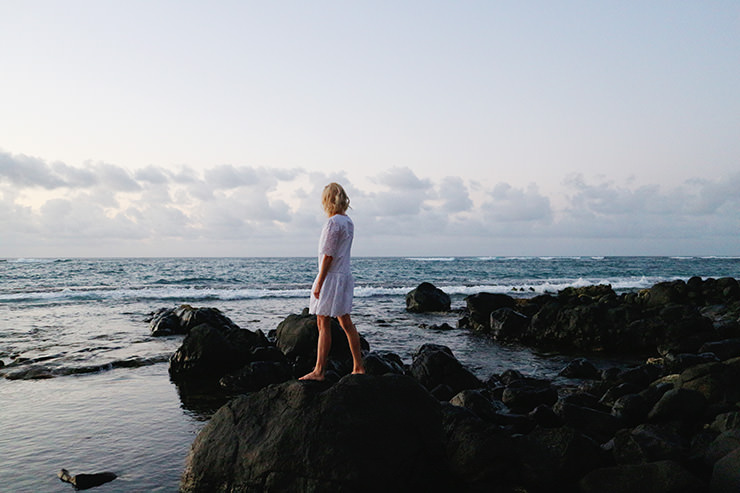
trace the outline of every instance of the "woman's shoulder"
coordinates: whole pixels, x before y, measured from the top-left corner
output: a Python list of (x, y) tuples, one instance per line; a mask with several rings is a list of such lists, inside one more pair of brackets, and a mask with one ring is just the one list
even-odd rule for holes
[(350, 217), (344, 214), (335, 214), (328, 219), (328, 223), (333, 224), (352, 224), (352, 221)]

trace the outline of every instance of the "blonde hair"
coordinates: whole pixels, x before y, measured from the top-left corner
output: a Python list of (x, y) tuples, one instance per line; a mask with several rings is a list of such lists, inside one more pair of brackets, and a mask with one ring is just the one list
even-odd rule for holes
[(325, 187), (322, 193), (322, 205), (327, 215), (344, 214), (350, 207), (350, 199), (342, 186), (337, 183), (332, 182)]

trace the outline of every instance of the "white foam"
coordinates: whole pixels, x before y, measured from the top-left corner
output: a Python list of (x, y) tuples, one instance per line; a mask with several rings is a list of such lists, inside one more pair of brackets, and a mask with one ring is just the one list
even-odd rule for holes
[(416, 261), (433, 262), (447, 262), (456, 260), (456, 257), (406, 257), (406, 260)]

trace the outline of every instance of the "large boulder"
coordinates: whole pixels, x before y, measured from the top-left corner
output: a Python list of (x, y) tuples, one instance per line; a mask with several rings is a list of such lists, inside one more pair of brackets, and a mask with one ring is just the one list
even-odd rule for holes
[[(500, 491), (507, 491), (502, 485), (510, 475), (511, 471), (518, 470), (518, 463), (516, 455), (511, 453), (515, 445), (515, 439), (501, 431), (500, 427), (482, 420), (462, 408), (448, 404), (443, 406), (443, 426), (446, 455), (458, 487), (449, 491), (496, 491), (492, 486), (501, 487)], [(460, 482), (468, 487), (460, 486)]]
[(453, 390), (453, 395), (467, 389), (479, 388), (483, 386), (482, 382), (459, 362), (448, 347), (434, 344), (423, 344), (413, 356), (412, 362), (409, 373), (426, 388), (430, 391), (441, 385), (449, 386)]
[(740, 491), (740, 448), (726, 455), (714, 464), (711, 480), (711, 491), (714, 493), (735, 493)]
[[(315, 361), (318, 338), (317, 316), (309, 314), (306, 308), (302, 313), (289, 315), (278, 325), (276, 333), (276, 344), (289, 360), (295, 360), (300, 357), (309, 360), (313, 363)], [(351, 361), (352, 357), (347, 338), (337, 319), (332, 317), (331, 324), (332, 345), (329, 355), (330, 359), (343, 361), (347, 360)], [(361, 349), (369, 351), (369, 343), (361, 336)]]
[(437, 491), (451, 487), (442, 434), (442, 414), (439, 403), (413, 379), (397, 375), (375, 376), (350, 374), (328, 389), (325, 383), (287, 382), (232, 401), (218, 411), (195, 439), (181, 481), (181, 492), (217, 491), (243, 492), (250, 491)]
[(665, 493), (690, 493), (707, 491), (706, 484), (676, 462), (668, 460), (643, 464), (629, 465), (621, 465), (594, 470), (581, 479), (579, 484), (581, 493), (613, 493), (636, 492)]
[(501, 341), (517, 340), (528, 326), (530, 322), (529, 317), (511, 308), (503, 307), (491, 312), (489, 324), (490, 332), (494, 339)]
[(253, 332), (245, 329), (231, 329), (227, 327), (215, 327), (207, 322), (192, 328), (184, 339), (181, 345), (171, 357), (169, 371), (171, 377), (176, 381), (187, 378), (219, 378), (248, 364), (253, 358), (252, 353), (256, 348), (270, 345), (262, 331)]
[(587, 472), (605, 464), (604, 454), (597, 443), (570, 427), (564, 426), (555, 428), (537, 428), (529, 434), (519, 438), (516, 450), (521, 462), (521, 482), (539, 489), (535, 491), (571, 491), (570, 485), (575, 482)]
[(639, 425), (633, 429), (622, 429), (617, 432), (614, 439), (613, 455), (617, 464), (635, 464), (653, 462), (660, 460), (674, 460), (680, 463), (688, 457), (689, 445), (679, 433), (676, 426), (652, 424), (648, 423)]
[(477, 331), (488, 332), (491, 328), (490, 324), (491, 320), (491, 313), (501, 308), (515, 308), (515, 300), (510, 296), (503, 294), (483, 292), (465, 297), (466, 304), (467, 322), (471, 328)]
[(427, 312), (434, 312), (449, 311), (451, 306), (451, 300), (449, 295), (440, 289), (427, 282), (423, 282), (418, 287), (406, 294), (406, 307), (407, 311), (416, 313)]
[(179, 334), (186, 334), (193, 328), (202, 324), (208, 324), (215, 327), (225, 327), (229, 329), (236, 329), (240, 328), (219, 310), (211, 307), (195, 308), (186, 304), (173, 308), (162, 308), (151, 314), (148, 319), (150, 331), (152, 336), (165, 336)]

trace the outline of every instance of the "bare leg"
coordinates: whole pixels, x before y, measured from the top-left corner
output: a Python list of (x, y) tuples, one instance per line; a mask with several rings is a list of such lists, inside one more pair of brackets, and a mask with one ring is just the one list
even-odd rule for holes
[(361, 354), (360, 337), (351, 319), (350, 314), (346, 314), (338, 317), (339, 322), (347, 337), (352, 355), (353, 359), (353, 374), (365, 374), (365, 369)]
[(328, 356), (331, 346), (331, 319), (327, 316), (317, 315), (318, 336), (317, 355), (317, 360), (313, 371), (300, 378), (300, 380), (324, 380), (325, 373)]

